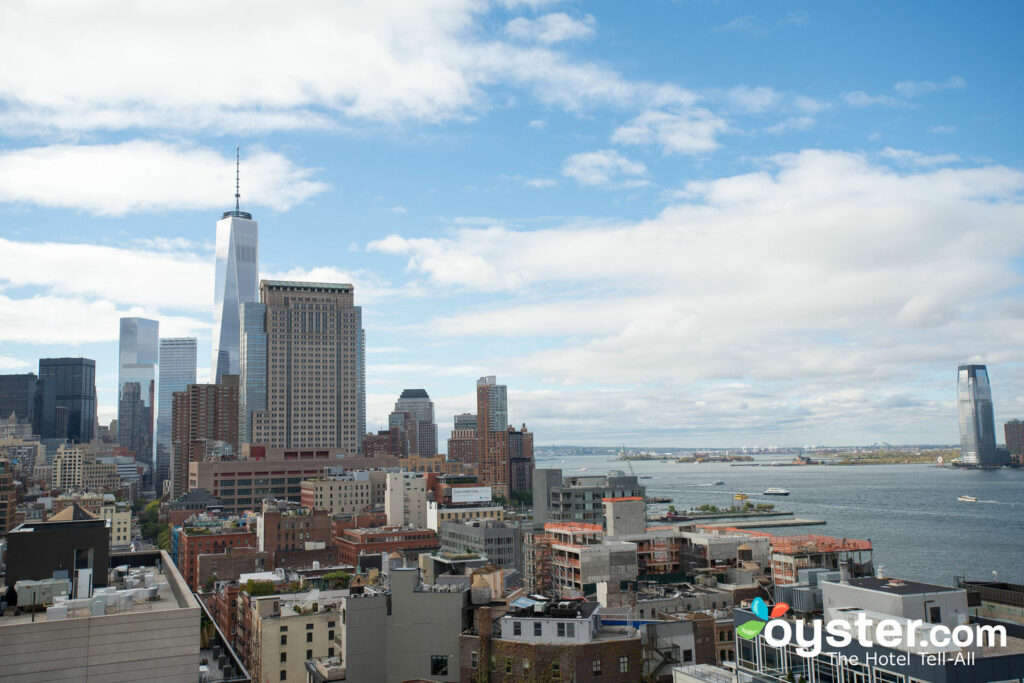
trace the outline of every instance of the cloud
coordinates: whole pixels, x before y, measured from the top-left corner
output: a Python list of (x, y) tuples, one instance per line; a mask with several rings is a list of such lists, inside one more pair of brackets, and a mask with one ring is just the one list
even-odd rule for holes
[(898, 106), (903, 103), (895, 98), (885, 95), (870, 95), (862, 90), (843, 93), (841, 97), (844, 102), (851, 106), (861, 108), (875, 105), (892, 106)]
[(399, 214), (406, 214), (407, 210), (404, 206), (396, 205), (390, 209), (392, 213)]
[(648, 183), (643, 177), (647, 175), (647, 169), (643, 163), (630, 161), (614, 150), (606, 149), (571, 155), (565, 161), (562, 168), (562, 175), (575, 180), (582, 185), (591, 186), (619, 186), (634, 187)]
[(749, 113), (760, 113), (777, 107), (783, 99), (782, 95), (770, 87), (765, 86), (751, 87), (743, 85), (726, 90), (727, 100), (735, 107)]
[[(439, 238), (390, 237), (367, 245), (370, 250), (404, 257), (408, 270), (433, 288), (491, 292), (487, 305), (455, 312), (421, 324), (422, 334), (450, 339), (480, 338), (467, 362), (522, 381), (550, 381), (553, 393), (537, 395), (530, 411), (548, 433), (586, 432), (564, 409), (542, 410), (556, 399), (596, 410), (591, 419), (641, 434), (648, 423), (677, 425), (665, 439), (693, 433), (728, 440), (730, 434), (779, 433), (787, 444), (804, 432), (835, 443), (839, 435), (942, 434), (931, 441), (955, 437), (950, 383), (942, 380), (960, 358), (978, 356), (991, 363), (1012, 362), (1024, 337), (1020, 311), (1010, 315), (1004, 303), (1024, 281), (1014, 265), (1024, 250), (1024, 172), (999, 166), (949, 168), (935, 165), (896, 170), (865, 155), (818, 150), (766, 158), (754, 172), (687, 183), (676, 201), (655, 216), (638, 222), (577, 224), (541, 229), (466, 227)], [(486, 356), (487, 339), (521, 339), (519, 354)]]
[(929, 133), (934, 134), (951, 134), (956, 132), (957, 128), (953, 125), (936, 125), (929, 128)]
[(932, 93), (952, 89), (963, 89), (967, 85), (965, 79), (959, 76), (953, 76), (942, 82), (920, 81), (905, 80), (894, 84), (893, 90), (905, 97), (915, 97), (924, 94)]
[(758, 35), (766, 33), (767, 30), (760, 20), (754, 15), (744, 15), (735, 18), (722, 25), (717, 26), (711, 29), (712, 32), (740, 32)]
[(807, 116), (799, 116), (795, 117), (790, 117), (776, 124), (764, 128), (764, 132), (777, 135), (790, 132), (807, 130), (814, 126), (816, 122), (815, 118)]
[(547, 14), (532, 20), (524, 17), (519, 17), (509, 21), (505, 27), (506, 34), (515, 39), (526, 41), (534, 41), (549, 44), (590, 37), (594, 34), (596, 22), (593, 16), (588, 14), (581, 20), (575, 19), (562, 12)]
[[(101, 215), (121, 215), (134, 212), (227, 207), (234, 193), (234, 159), (207, 148), (143, 140), (103, 145), (55, 145), (0, 152), (0, 201), (31, 203), (48, 207), (78, 209)], [(297, 166), (279, 153), (258, 151), (246, 156), (243, 163), (243, 201), (245, 205), (258, 204), (285, 211), (327, 188), (326, 184), (310, 179), (315, 170)]]
[(531, 120), (528, 124), (530, 128), (541, 130), (545, 128), (547, 124), (547, 122), (543, 120)]
[(960, 156), (954, 153), (950, 153), (933, 155), (926, 155), (912, 150), (896, 149), (887, 146), (881, 153), (882, 156), (901, 164), (906, 164), (918, 166), (926, 166), (947, 165), (961, 161)]
[(556, 179), (550, 178), (532, 178), (524, 180), (524, 186), (536, 189), (543, 189), (557, 186), (558, 182)]
[(712, 151), (719, 147), (716, 136), (729, 128), (726, 121), (704, 108), (690, 108), (677, 113), (662, 111), (648, 110), (614, 131), (612, 141), (621, 144), (647, 145), (652, 144), (659, 144), (666, 153), (696, 154)]
[(0, 355), (0, 371), (8, 373), (19, 371), (32, 371), (34, 364), (30, 362), (8, 356)]

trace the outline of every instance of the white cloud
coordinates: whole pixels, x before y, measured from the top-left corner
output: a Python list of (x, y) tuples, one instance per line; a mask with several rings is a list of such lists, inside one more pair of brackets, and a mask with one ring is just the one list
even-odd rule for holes
[(895, 106), (902, 104), (898, 99), (885, 95), (870, 95), (862, 90), (843, 93), (841, 97), (848, 105), (861, 108), (874, 105)]
[(564, 161), (561, 175), (575, 180), (582, 185), (593, 186), (638, 186), (648, 183), (643, 178), (648, 173), (643, 163), (630, 161), (614, 150), (606, 149), (571, 155)]
[(547, 124), (547, 122), (543, 120), (531, 120), (528, 124), (530, 128), (541, 130), (545, 128)]
[(531, 178), (524, 181), (525, 186), (536, 189), (543, 189), (557, 186), (558, 182), (556, 179), (550, 178)]
[(966, 80), (959, 76), (953, 76), (943, 82), (917, 81), (908, 80), (899, 82), (894, 84), (893, 88), (896, 92), (905, 97), (915, 97), (920, 95), (952, 89), (962, 89), (966, 87)]
[[(33, 363), (16, 358), (0, 355), (0, 371), (7, 373), (11, 373), (19, 371), (31, 371), (35, 363)], [(5, 416), (0, 416), (1, 418)]]
[(766, 29), (760, 20), (754, 15), (742, 15), (731, 20), (724, 24), (711, 29), (712, 32), (738, 32), (755, 34), (756, 35), (766, 33)]
[(594, 34), (596, 22), (593, 16), (588, 14), (582, 19), (574, 19), (565, 13), (559, 12), (544, 15), (533, 20), (522, 17), (518, 17), (508, 22), (505, 28), (506, 34), (515, 39), (526, 41), (535, 41), (548, 44), (589, 37)]
[(953, 125), (936, 125), (929, 128), (929, 133), (934, 134), (951, 134), (956, 132), (957, 128)]
[[(211, 208), (228, 206), (234, 194), (234, 160), (211, 149), (154, 141), (135, 140), (109, 145), (56, 145), (0, 152), (0, 201), (32, 203), (50, 207), (81, 209), (95, 214), (114, 215), (143, 211)], [(297, 166), (279, 153), (258, 151), (245, 156), (242, 179), (243, 201), (246, 205), (258, 204), (284, 211), (326, 189), (326, 184), (310, 179), (315, 170)]]
[[(462, 228), (443, 238), (406, 238), (395, 235), (368, 245), (371, 250), (405, 256), (410, 273), (419, 274), (432, 286), (495, 292), (499, 300), (424, 323), (421, 333), (449, 338), (514, 336), (524, 341), (518, 356), (478, 354), (471, 362), (503, 375), (550, 380), (561, 387), (531, 399), (534, 428), (558, 433), (587, 431), (562, 409), (543, 410), (555, 400), (595, 410), (593, 420), (642, 434), (646, 418), (658, 424), (688, 425), (704, 434), (774, 430), (791, 443), (798, 430), (812, 430), (833, 441), (841, 434), (868, 436), (887, 429), (893, 434), (955, 434), (950, 383), (941, 380), (960, 359), (977, 356), (990, 363), (1013, 362), (1024, 339), (1024, 310), (1011, 311), (1003, 302), (1023, 282), (1013, 263), (1024, 250), (1024, 173), (999, 166), (898, 171), (858, 154), (811, 150), (765, 160), (763, 171), (687, 183), (681, 200), (647, 221), (609, 225), (572, 225), (552, 229)], [(572, 390), (579, 383), (604, 389)]]
[(807, 130), (814, 126), (816, 121), (813, 117), (805, 116), (798, 116), (794, 117), (790, 117), (776, 124), (764, 128), (765, 132), (771, 134), (782, 134), (795, 131), (802, 131)]
[(961, 161), (960, 156), (954, 153), (950, 153), (931, 155), (927, 155), (913, 150), (897, 149), (890, 147), (886, 147), (881, 153), (882, 156), (901, 164), (906, 164), (918, 166), (926, 166), (947, 165)]
[(716, 136), (729, 128), (726, 121), (704, 108), (689, 108), (677, 113), (654, 110), (648, 110), (614, 131), (612, 141), (621, 144), (660, 145), (666, 153), (694, 154), (712, 151), (720, 147)]
[(397, 214), (406, 214), (407, 210), (404, 206), (396, 205), (391, 208), (391, 212)]
[(743, 85), (732, 88), (726, 91), (727, 100), (735, 107), (749, 113), (760, 113), (778, 107), (783, 99), (782, 95), (770, 87), (764, 86), (751, 87)]

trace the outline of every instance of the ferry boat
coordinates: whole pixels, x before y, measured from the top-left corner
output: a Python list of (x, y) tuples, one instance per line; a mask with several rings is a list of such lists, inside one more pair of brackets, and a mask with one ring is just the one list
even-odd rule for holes
[(738, 493), (733, 496), (734, 500), (742, 501), (746, 500), (750, 497), (746, 494), (742, 493)]
[(967, 502), (977, 502), (978, 500), (976, 497), (967, 495), (962, 495), (958, 497), (958, 501)]
[(718, 480), (712, 483), (714, 484), (711, 484), (717, 486), (719, 485), (723, 485), (726, 483), (722, 480)]
[(765, 490), (762, 495), (769, 495), (786, 496), (790, 495), (790, 491), (780, 488), (773, 487)]

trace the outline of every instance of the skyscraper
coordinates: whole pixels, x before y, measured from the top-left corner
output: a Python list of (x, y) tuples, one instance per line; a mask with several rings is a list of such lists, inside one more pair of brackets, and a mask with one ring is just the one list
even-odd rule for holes
[(19, 421), (33, 423), (35, 415), (35, 395), (38, 378), (33, 372), (23, 374), (10, 374), (0, 375), (0, 420), (7, 420), (13, 412)]
[(992, 464), (996, 462), (994, 417), (990, 385), (986, 365), (959, 365), (957, 386), (959, 423), (962, 462), (967, 465), (982, 466)]
[(395, 405), (395, 413), (408, 412), (416, 422), (415, 437), (415, 443), (410, 442), (410, 451), (423, 456), (433, 456), (437, 454), (437, 426), (434, 420), (434, 406), (427, 393), (424, 389), (404, 389)]
[(218, 451), (237, 454), (239, 445), (238, 437), (239, 393), (238, 376), (224, 375), (220, 384), (191, 384), (181, 391), (175, 392), (172, 397), (172, 418), (171, 441), (173, 446), (169, 472), (171, 499), (176, 498), (189, 490), (188, 481), (189, 463), (203, 461), (206, 456)]
[(39, 433), (44, 438), (64, 438), (79, 443), (87, 443), (93, 439), (96, 425), (96, 403), (95, 360), (83, 358), (52, 358), (39, 360), (39, 381), (42, 386), (40, 409), (44, 413), (50, 412), (49, 407), (53, 406), (52, 414), (36, 415), (45, 427)]
[[(136, 460), (153, 464), (153, 424), (157, 366), (159, 359), (159, 321), (133, 317), (120, 319), (118, 388), (119, 392), (118, 421), (119, 429), (118, 442), (135, 452)], [(131, 389), (126, 401), (123, 395), (131, 384), (138, 385), (138, 389)]]
[(250, 213), (239, 210), (238, 166), (236, 157), (236, 206), (234, 211), (224, 212), (216, 227), (213, 351), (211, 368), (212, 382), (217, 383), (223, 374), (239, 374), (240, 316), (240, 307), (244, 302), (256, 302), (259, 275), (258, 260), (258, 225)]
[(447, 455), (447, 460), (456, 462), (473, 463), (477, 462), (478, 455), (477, 418), (475, 414), (462, 413), (454, 416), (454, 425), (448, 442)]
[(241, 304), (241, 319), (239, 381), (239, 443), (252, 443), (252, 416), (254, 412), (266, 410), (267, 346), (267, 336), (265, 331), (266, 315), (266, 307), (263, 303), (247, 302)]
[(197, 339), (193, 337), (184, 338), (164, 338), (159, 340), (159, 374), (157, 403), (156, 452), (156, 464), (154, 482), (157, 493), (162, 493), (163, 483), (168, 477), (171, 454), (171, 436), (172, 396), (174, 392), (184, 391), (191, 384), (195, 384), (197, 367)]
[(507, 386), (497, 385), (495, 376), (484, 376), (477, 381), (477, 398), (478, 472), (480, 484), (492, 486), (493, 495), (507, 497), (510, 492), (510, 480), (507, 404)]
[[(252, 442), (273, 447), (300, 448), (341, 448), (351, 455), (360, 451), (365, 421), (365, 372), (361, 308), (354, 305), (353, 287), (349, 284), (265, 281), (260, 282), (261, 301), (266, 307), (263, 332), (266, 336), (266, 410), (250, 410)], [(255, 369), (247, 366), (244, 382), (249, 383)], [(248, 401), (250, 386), (242, 390)]]

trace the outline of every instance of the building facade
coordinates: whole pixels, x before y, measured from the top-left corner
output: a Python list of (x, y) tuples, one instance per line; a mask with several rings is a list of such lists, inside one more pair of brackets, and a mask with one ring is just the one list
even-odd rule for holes
[(174, 392), (185, 391), (189, 385), (196, 383), (197, 349), (197, 339), (193, 337), (160, 339), (159, 352), (159, 366), (157, 396), (156, 456), (154, 479), (154, 487), (158, 493), (163, 492), (163, 483), (169, 479), (171, 456), (171, 438), (172, 396)]
[(236, 189), (236, 210), (225, 212), (216, 225), (213, 349), (211, 363), (211, 383), (218, 383), (224, 374), (239, 374), (240, 305), (244, 303), (257, 301), (257, 288), (259, 275), (258, 258), (258, 225), (249, 213), (238, 210)]
[(404, 389), (395, 405), (395, 412), (408, 412), (416, 422), (416, 443), (410, 443), (410, 450), (422, 456), (432, 456), (437, 454), (437, 427), (434, 415), (434, 405), (425, 389)]
[(239, 394), (239, 438), (241, 443), (252, 443), (252, 416), (254, 412), (266, 411), (267, 366), (266, 306), (258, 302), (243, 302), (241, 306), (239, 364), (240, 389)]
[(153, 463), (153, 431), (156, 382), (159, 357), (159, 321), (135, 317), (120, 318), (118, 386), (119, 390), (118, 431), (120, 444), (127, 447), (135, 453), (136, 460)]
[(213, 451), (216, 444), (225, 444), (234, 456), (239, 452), (238, 428), (239, 398), (238, 376), (234, 375), (223, 375), (220, 384), (190, 384), (185, 390), (172, 394), (170, 493), (171, 499), (176, 498), (188, 491), (189, 463), (202, 461)]
[(43, 404), (41, 413), (36, 416), (37, 422), (41, 420), (42, 429), (37, 430), (42, 438), (65, 438), (78, 443), (88, 443), (94, 438), (96, 421), (96, 394), (95, 361), (87, 358), (49, 358), (39, 360), (39, 382), (47, 387), (44, 391), (45, 397), (39, 398)]
[(252, 411), (252, 442), (279, 448), (342, 448), (348, 454), (358, 454), (365, 431), (365, 375), (361, 308), (354, 305), (353, 286), (345, 284), (266, 281), (260, 283), (261, 302), (266, 305), (265, 330), (267, 336), (266, 411)]
[(384, 506), (388, 472), (373, 470), (361, 470), (331, 476), (308, 479), (301, 482), (301, 504), (305, 507), (326, 510), (330, 515), (357, 514), (373, 507)]
[(982, 466), (994, 464), (996, 460), (995, 446), (996, 442), (991, 391), (986, 365), (959, 365), (957, 387), (958, 411), (962, 461), (965, 465)]

